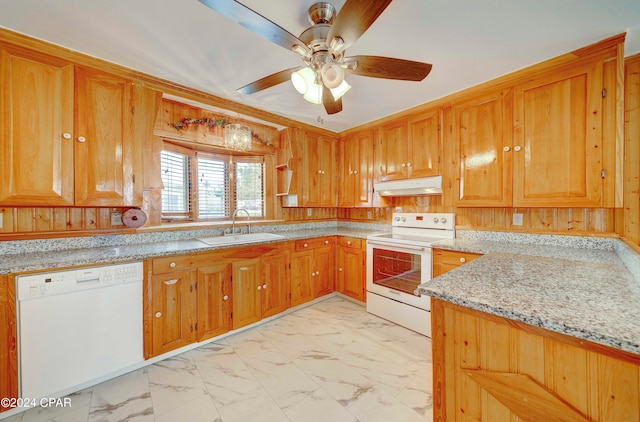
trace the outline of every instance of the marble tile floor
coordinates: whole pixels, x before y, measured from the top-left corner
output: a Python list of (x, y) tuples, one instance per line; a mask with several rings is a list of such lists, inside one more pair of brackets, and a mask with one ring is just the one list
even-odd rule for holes
[(97, 421), (220, 422), (326, 422), (358, 421), (365, 422), (419, 422), (432, 421), (431, 371), (431, 344), (428, 338), (367, 313), (363, 307), (338, 297), (332, 297), (241, 333), (235, 334), (73, 394), (71, 407), (52, 409), (38, 408), (7, 418), (5, 422), (92, 422)]

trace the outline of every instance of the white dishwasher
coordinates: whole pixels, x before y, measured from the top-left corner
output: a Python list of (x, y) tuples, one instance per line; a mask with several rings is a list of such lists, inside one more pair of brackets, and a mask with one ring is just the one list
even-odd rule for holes
[(18, 334), (18, 357), (20, 397), (29, 398), (53, 397), (67, 394), (77, 388), (118, 375), (125, 369), (143, 361), (143, 301), (142, 296), (143, 264), (139, 262), (82, 268), (73, 270), (33, 274), (16, 277), (16, 290)]

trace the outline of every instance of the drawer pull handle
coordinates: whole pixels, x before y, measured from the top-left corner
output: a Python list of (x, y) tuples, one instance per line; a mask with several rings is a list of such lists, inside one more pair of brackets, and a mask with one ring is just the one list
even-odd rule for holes
[(325, 245), (328, 245), (329, 243), (329, 241), (327, 240), (325, 240)]
[(351, 241), (347, 241), (347, 245), (351, 245), (353, 243)]
[(465, 261), (467, 260), (463, 257), (462, 257), (459, 259), (461, 263), (467, 262)]
[(167, 285), (172, 285), (177, 283), (178, 281), (178, 279), (173, 279), (165, 281), (164, 280), (164, 284)]
[(224, 301), (226, 301), (230, 298), (229, 297), (228, 295), (224, 295), (223, 298)]
[(304, 242), (303, 247), (307, 248), (305, 247), (308, 247), (308, 245), (309, 244), (305, 243)]
[(176, 267), (176, 263), (175, 262), (171, 262), (169, 265), (170, 268), (174, 268)]

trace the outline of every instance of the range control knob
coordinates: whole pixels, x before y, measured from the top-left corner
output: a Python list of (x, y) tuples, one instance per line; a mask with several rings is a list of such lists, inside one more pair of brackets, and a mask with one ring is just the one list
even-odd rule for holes
[(441, 223), (444, 224), (448, 221), (447, 220), (445, 217), (442, 217), (440, 220)]
[(403, 217), (401, 217), (401, 221), (404, 222), (406, 221), (406, 219), (403, 215)]
[(433, 220), (434, 223), (438, 223), (439, 219), (438, 217), (434, 217)]
[(398, 216), (396, 216), (395, 219), (395, 221), (400, 221), (400, 217)]

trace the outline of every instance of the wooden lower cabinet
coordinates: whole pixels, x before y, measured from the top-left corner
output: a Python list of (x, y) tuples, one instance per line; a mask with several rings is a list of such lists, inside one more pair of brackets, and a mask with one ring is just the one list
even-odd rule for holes
[(446, 250), (434, 248), (432, 251), (432, 277), (436, 277), (474, 260), (482, 256), (482, 254)]
[(335, 237), (323, 237), (319, 238), (296, 241), (295, 250), (291, 256), (291, 306), (296, 306), (309, 301), (315, 298), (328, 294), (334, 291), (334, 249)]
[(231, 329), (231, 281), (229, 268), (228, 264), (213, 264), (200, 266), (195, 270), (196, 274), (197, 288), (197, 340), (202, 341), (223, 334)]
[(277, 253), (261, 257), (262, 284), (261, 296), (262, 310), (262, 318), (266, 318), (283, 312), (290, 307), (290, 293), (291, 289), (290, 284), (289, 268), (290, 262), (290, 255), (289, 251), (285, 250)]
[[(0, 397), (7, 398), (18, 397), (16, 354), (16, 321), (15, 298), (13, 284), (14, 280), (12, 276), (0, 275), (0, 375)], [(0, 406), (0, 412), (11, 409)]]
[(154, 275), (151, 280), (152, 296), (152, 352), (154, 356), (164, 353), (189, 344), (195, 341), (195, 319), (193, 314), (195, 294), (191, 271), (181, 271), (166, 274)]
[(232, 263), (232, 297), (233, 301), (232, 312), (232, 328), (236, 329), (261, 320), (261, 296), (262, 284), (260, 278), (260, 258), (255, 259), (240, 261)]
[(362, 239), (346, 237), (338, 237), (337, 246), (337, 290), (341, 293), (354, 299), (361, 301), (365, 301), (365, 271), (366, 243)]
[(473, 310), (433, 298), (431, 308), (433, 352), (433, 377), (434, 421), (543, 421), (548, 422), (565, 421), (638, 422), (640, 418), (640, 356), (504, 318)]

